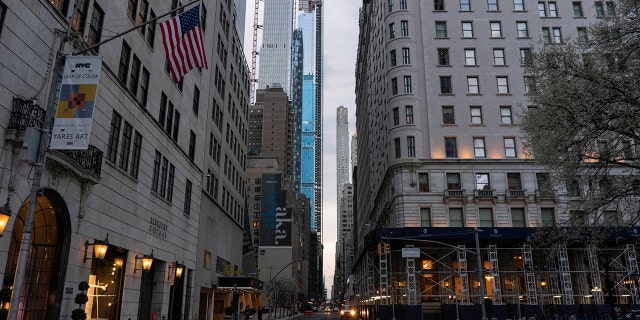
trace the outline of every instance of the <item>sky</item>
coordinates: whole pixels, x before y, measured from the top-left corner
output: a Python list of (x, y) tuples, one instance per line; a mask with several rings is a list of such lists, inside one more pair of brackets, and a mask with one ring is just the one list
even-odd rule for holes
[[(323, 102), (323, 185), (323, 217), (322, 234), (324, 249), (323, 253), (324, 261), (323, 269), (327, 294), (331, 296), (335, 263), (335, 244), (337, 240), (337, 227), (336, 154), (336, 110), (340, 105), (349, 108), (349, 133), (351, 137), (355, 131), (355, 70), (358, 35), (358, 20), (361, 1), (353, 0), (323, 0), (324, 16), (324, 36), (323, 53), (324, 57)], [(252, 36), (253, 28), (254, 0), (247, 0), (247, 11), (245, 25), (244, 49), (248, 64), (251, 65)], [(264, 8), (264, 2), (260, 0), (260, 9)], [(259, 23), (262, 24), (263, 19), (260, 14)], [(258, 40), (258, 49), (262, 41)]]

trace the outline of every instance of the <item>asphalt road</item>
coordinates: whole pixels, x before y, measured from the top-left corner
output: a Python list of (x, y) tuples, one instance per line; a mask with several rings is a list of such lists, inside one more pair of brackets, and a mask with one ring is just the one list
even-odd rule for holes
[(296, 320), (340, 320), (340, 316), (338, 312), (325, 312), (319, 311), (321, 312), (315, 312), (311, 315), (303, 315), (296, 318)]

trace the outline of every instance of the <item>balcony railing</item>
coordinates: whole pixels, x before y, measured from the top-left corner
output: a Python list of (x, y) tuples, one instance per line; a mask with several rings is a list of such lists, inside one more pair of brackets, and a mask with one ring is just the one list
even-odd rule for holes
[(555, 201), (555, 192), (552, 190), (536, 190), (535, 194), (536, 200), (536, 201), (549, 200)]
[(466, 201), (466, 190), (452, 190), (446, 189), (448, 190), (444, 190), (444, 199), (445, 201), (454, 200), (461, 200)]
[(494, 201), (498, 200), (496, 195), (495, 190), (488, 190), (483, 189), (479, 190), (474, 190), (474, 200), (490, 200)]
[(19, 131), (25, 131), (29, 127), (39, 127), (43, 124), (45, 115), (46, 113), (44, 109), (34, 104), (32, 100), (26, 100), (21, 98), (13, 97), (13, 107), (10, 118), (8, 129), (13, 129)]
[(527, 198), (527, 191), (525, 190), (513, 190), (510, 189), (506, 190), (506, 199), (507, 201), (516, 200), (526, 200)]
[(70, 163), (74, 163), (77, 167), (98, 177), (101, 175), (101, 169), (103, 156), (103, 152), (93, 145), (89, 145), (88, 150), (50, 150), (50, 152), (61, 154), (63, 158), (67, 158)]

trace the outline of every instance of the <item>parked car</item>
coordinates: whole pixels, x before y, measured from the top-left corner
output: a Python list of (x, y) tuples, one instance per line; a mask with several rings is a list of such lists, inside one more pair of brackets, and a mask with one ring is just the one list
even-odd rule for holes
[(341, 319), (356, 319), (356, 310), (349, 305), (344, 305), (340, 311), (340, 315)]

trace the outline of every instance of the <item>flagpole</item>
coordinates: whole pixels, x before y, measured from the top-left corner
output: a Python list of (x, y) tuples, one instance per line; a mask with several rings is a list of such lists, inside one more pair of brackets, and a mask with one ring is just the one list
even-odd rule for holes
[(201, 1), (203, 0), (195, 0), (187, 4), (179, 7), (178, 7), (152, 19), (141, 24), (126, 30), (98, 43), (86, 48), (76, 52), (72, 55), (79, 55), (87, 52), (106, 43), (116, 39), (132, 31), (140, 28), (152, 23), (154, 23), (159, 19), (181, 10), (186, 7)]

